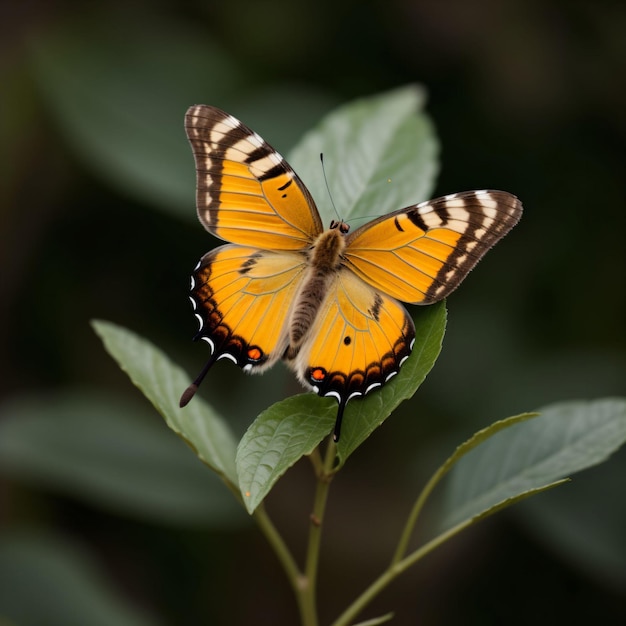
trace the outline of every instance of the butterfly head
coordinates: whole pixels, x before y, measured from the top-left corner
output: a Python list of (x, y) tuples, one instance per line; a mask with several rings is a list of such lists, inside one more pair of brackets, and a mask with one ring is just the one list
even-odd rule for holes
[(346, 235), (350, 229), (350, 225), (342, 220), (332, 220), (330, 223), (330, 229), (338, 229), (341, 234)]

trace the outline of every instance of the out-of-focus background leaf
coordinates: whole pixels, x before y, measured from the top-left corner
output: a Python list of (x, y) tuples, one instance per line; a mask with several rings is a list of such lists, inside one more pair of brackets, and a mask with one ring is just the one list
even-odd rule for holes
[(8, 624), (75, 626), (90, 624), (94, 626), (108, 626), (114, 624), (121, 626), (155, 626), (160, 622), (156, 619), (151, 619), (117, 592), (79, 545), (73, 545), (66, 541), (33, 532), (5, 533), (0, 540), (0, 605), (2, 609), (2, 616), (9, 620)]
[(0, 470), (15, 479), (69, 495), (120, 514), (151, 522), (198, 526), (222, 525), (233, 522), (237, 504), (212, 472), (208, 472), (198, 458), (178, 439), (142, 405), (135, 402), (117, 401), (108, 394), (89, 392), (67, 392), (62, 395), (15, 399), (3, 409), (0, 415)]
[[(284, 154), (324, 114), (340, 103), (411, 83), (421, 83), (439, 139), (441, 168), (434, 195), (487, 186), (509, 190), (522, 198), (526, 211), (520, 224), (480, 265), (448, 302), (449, 320), (442, 356), (422, 387), (352, 456), (332, 490), (321, 570), (322, 619), (327, 621), (388, 562), (415, 489), (461, 440), (493, 420), (557, 401), (626, 394), (626, 197), (623, 171), (626, 50), (626, 7), (619, 3), (407, 1), (263, 2), (194, 3), (97, 1), (84, 4), (36, 1), (0, 5), (0, 268), (0, 383), (2, 428), (19, 438), (35, 425), (22, 450), (42, 449), (36, 456), (4, 453), (0, 465), (0, 530), (6, 545), (22, 546), (15, 535), (28, 527), (37, 570), (45, 574), (48, 549), (36, 540), (37, 532), (80, 548), (115, 593), (99, 594), (99, 602), (144, 608), (163, 623), (294, 623), (296, 610), (278, 566), (254, 528), (244, 524), (238, 506), (228, 508), (226, 487), (207, 476), (205, 504), (187, 498), (204, 490), (203, 465), (172, 435), (106, 354), (87, 322), (96, 316), (139, 331), (195, 375), (207, 355), (207, 348), (189, 343), (197, 325), (187, 302), (188, 274), (202, 254), (216, 244), (195, 219), (193, 160), (181, 127), (186, 107), (196, 103), (216, 104), (239, 116)], [(572, 484), (523, 503), (473, 529), (433, 555), (381, 598), (372, 611), (395, 609), (398, 623), (528, 624), (581, 623), (623, 624), (626, 620), (624, 450), (602, 466), (576, 476)], [(228, 418), (238, 438), (261, 410), (300, 389), (281, 366), (261, 377), (248, 377), (227, 364), (212, 371), (201, 392)], [(286, 475), (269, 496), (268, 508), (298, 556), (312, 498), (310, 468), (303, 462)], [(161, 458), (153, 477), (164, 489), (141, 489), (138, 474)], [(71, 400), (94, 386), (98, 390), (82, 409)], [(349, 164), (326, 163), (332, 181)], [(188, 485), (174, 499), (170, 487), (187, 475)], [(18, 557), (3, 550), (4, 567)], [(145, 498), (131, 501), (136, 487)]]

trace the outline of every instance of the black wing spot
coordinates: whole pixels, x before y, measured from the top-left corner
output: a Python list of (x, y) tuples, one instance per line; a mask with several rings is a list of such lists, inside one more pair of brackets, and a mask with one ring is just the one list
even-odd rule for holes
[(244, 261), (238, 271), (242, 275), (247, 273), (257, 264), (257, 260), (263, 255), (257, 252)]
[(348, 346), (351, 344), (352, 340), (353, 339), (349, 336), (345, 336), (343, 340), (344, 345)]

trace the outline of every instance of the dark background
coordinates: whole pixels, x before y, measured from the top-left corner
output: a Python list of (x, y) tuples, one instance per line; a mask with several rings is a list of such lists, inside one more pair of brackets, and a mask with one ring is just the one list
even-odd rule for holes
[[(504, 2), (231, 0), (222, 2), (156, 2), (4, 2), (0, 8), (0, 268), (0, 421), (23, 413), (36, 416), (79, 396), (77, 414), (110, 410), (113, 401), (131, 422), (140, 411), (153, 426), (160, 421), (105, 352), (89, 326), (90, 318), (109, 319), (147, 337), (193, 373), (201, 367), (207, 350), (188, 342), (197, 327), (187, 300), (188, 272), (213, 243), (195, 217), (193, 163), (181, 124), (186, 107), (201, 102), (222, 106), (248, 123), (284, 154), (327, 111), (340, 103), (409, 83), (420, 83), (429, 93), (427, 108), (440, 138), (440, 173), (434, 195), (488, 187), (509, 190), (522, 200), (526, 211), (520, 224), (449, 300), (449, 325), (442, 356), (419, 393), (362, 446), (332, 488), (324, 540), (320, 589), (322, 623), (326, 623), (387, 564), (403, 520), (421, 484), (459, 441), (494, 420), (558, 400), (626, 393), (626, 198), (624, 181), (626, 41), (626, 5), (615, 2)], [(487, 521), (435, 552), (384, 593), (367, 615), (396, 610), (396, 624), (626, 623), (626, 506), (624, 496), (624, 451), (604, 465), (576, 477), (574, 483)], [(0, 529), (7, 545), (18, 535), (31, 546), (42, 536), (61, 550), (76, 550), (92, 563), (116, 601), (153, 618), (147, 623), (294, 624), (298, 617), (285, 578), (257, 530), (225, 504), (197, 519), (142, 513), (75, 487), (80, 461), (70, 459), (70, 480), (48, 478), (34, 467), (6, 464), (0, 476)], [(239, 436), (261, 408), (299, 388), (282, 370), (253, 380), (223, 365), (202, 391), (225, 413)], [(307, 464), (299, 464), (270, 497), (269, 511), (301, 557), (313, 480)], [(113, 459), (124, 443), (101, 442)]]

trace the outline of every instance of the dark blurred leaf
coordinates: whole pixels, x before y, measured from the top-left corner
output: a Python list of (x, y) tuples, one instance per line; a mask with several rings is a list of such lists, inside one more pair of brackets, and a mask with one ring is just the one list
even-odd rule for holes
[(285, 156), (301, 139), (303, 134), (317, 124), (321, 118), (339, 104), (338, 99), (316, 87), (293, 83), (274, 84), (261, 88), (250, 88), (243, 97), (235, 98), (229, 111), (248, 126), (258, 133), (271, 145)]
[(0, 409), (0, 467), (6, 474), (29, 483), (69, 494), (94, 504), (144, 520), (160, 523), (218, 525), (230, 524), (239, 511), (231, 497), (216, 478), (179, 439), (173, 437), (156, 416), (151, 416), (131, 405), (115, 401), (108, 396), (75, 392), (46, 397), (17, 399)]
[(330, 192), (340, 215), (345, 220), (365, 217), (372, 218), (423, 201), (430, 196), (438, 169), (437, 157), (438, 145), (431, 122), (422, 109), (425, 102), (423, 91), (414, 85), (352, 102), (339, 108), (324, 118), (317, 128), (308, 133), (287, 158), (301, 177), (318, 203), (325, 223), (335, 216), (329, 209), (328, 191), (324, 182), (319, 156), (323, 152)]
[(304, 132), (335, 104), (335, 99), (317, 89), (296, 85), (277, 85), (257, 91), (253, 83), (245, 79), (233, 59), (203, 33), (182, 23), (160, 22), (154, 16), (149, 19), (150, 28), (128, 28), (119, 17), (100, 15), (97, 19), (78, 20), (38, 36), (32, 43), (32, 65), (40, 90), (68, 141), (87, 165), (111, 184), (143, 201), (191, 219), (195, 218), (194, 204), (195, 174), (193, 159), (183, 129), (184, 112), (193, 104), (205, 103), (227, 108), (261, 133), (267, 132), (269, 141), (281, 150), (288, 150)]
[(0, 616), (7, 618), (17, 626), (149, 626), (158, 623), (132, 607), (120, 597), (103, 578), (89, 558), (77, 548), (50, 537), (31, 534), (5, 534), (0, 541)]
[(549, 406), (539, 410), (540, 417), (514, 426), (497, 434), (462, 458), (451, 471), (442, 511), (442, 530), (450, 528), (463, 521), (471, 518), (512, 497), (543, 486), (604, 461), (626, 441), (626, 399), (607, 399), (593, 402), (568, 402)]
[(41, 33), (31, 42), (33, 69), (41, 92), (68, 140), (85, 163), (115, 186), (146, 202), (193, 218), (195, 179), (193, 160), (183, 129), (184, 113), (190, 105), (210, 101), (215, 104), (228, 101), (244, 81), (233, 61), (205, 34), (182, 23), (162, 22), (144, 15), (145, 22), (139, 29), (117, 16), (98, 15), (89, 19), (65, 23), (63, 28)]
[(163, 353), (148, 342), (132, 332), (108, 322), (97, 321), (92, 324), (108, 351), (164, 418), (169, 427), (191, 445), (200, 459), (221, 476), (235, 493), (239, 494), (235, 464), (236, 442), (226, 423), (200, 398), (196, 398), (182, 410), (179, 406), (180, 396), (189, 384), (191, 379), (182, 369), (172, 363)]

